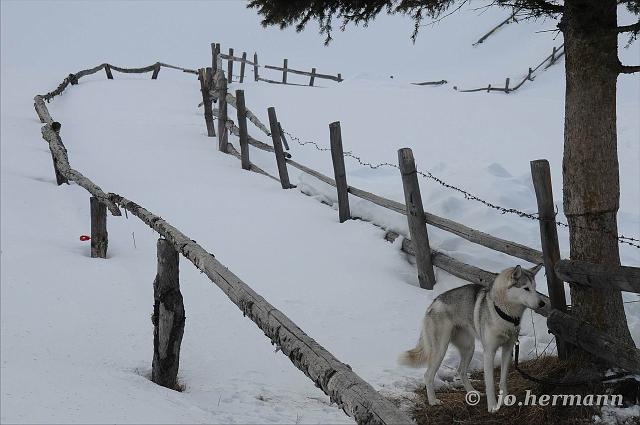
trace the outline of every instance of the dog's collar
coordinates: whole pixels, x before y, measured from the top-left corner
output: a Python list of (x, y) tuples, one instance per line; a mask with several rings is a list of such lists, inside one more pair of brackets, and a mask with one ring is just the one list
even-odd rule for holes
[(517, 327), (520, 325), (520, 318), (510, 316), (503, 311), (494, 303), (494, 306), (495, 310), (500, 317), (506, 321), (507, 321), (513, 324)]

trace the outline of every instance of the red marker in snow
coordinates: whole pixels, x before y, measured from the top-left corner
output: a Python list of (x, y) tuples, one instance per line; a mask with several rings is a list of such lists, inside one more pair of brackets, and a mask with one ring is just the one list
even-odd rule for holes
[(81, 235), (79, 239), (81, 240), (79, 241), (87, 241), (91, 239), (90, 236), (85, 235)]

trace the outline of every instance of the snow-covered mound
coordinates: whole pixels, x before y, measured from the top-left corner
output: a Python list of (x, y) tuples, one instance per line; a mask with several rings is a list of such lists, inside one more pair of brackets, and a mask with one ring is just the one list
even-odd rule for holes
[[(261, 62), (276, 64), (287, 56), (290, 66), (342, 73), (345, 83), (322, 82), (325, 88), (287, 87), (251, 82), (230, 89), (244, 88), (248, 107), (266, 123), (266, 108), (274, 105), (284, 128), (301, 139), (328, 146), (328, 122), (341, 120), (344, 148), (372, 162), (394, 162), (399, 147), (412, 147), (418, 167), (496, 203), (532, 212), (536, 209), (528, 161), (545, 157), (550, 161), (556, 202), (561, 207), (561, 170), (564, 81), (562, 63), (551, 68), (515, 94), (461, 94), (451, 88), (484, 85), (521, 75), (559, 43), (552, 33), (535, 33), (555, 26), (552, 21), (508, 25), (477, 48), (470, 45), (509, 13), (503, 10), (465, 11), (425, 30), (414, 47), (409, 41), (410, 25), (406, 18), (384, 16), (367, 29), (338, 34), (329, 49), (312, 30), (297, 34), (258, 27), (259, 18), (239, 2), (113, 3), (108, 7), (90, 3), (2, 2), (1, 253), (1, 422), (83, 422), (334, 423), (350, 421), (260, 333), (210, 282), (182, 260), (181, 281), (187, 318), (179, 376), (187, 391), (178, 394), (147, 381), (152, 355), (152, 283), (155, 273), (155, 233), (135, 218), (109, 218), (109, 259), (94, 260), (78, 236), (89, 232), (88, 194), (76, 185), (56, 187), (47, 145), (40, 139), (40, 124), (32, 108), (32, 95), (53, 89), (66, 74), (105, 61), (132, 67), (162, 60), (193, 68), (209, 63), (209, 41), (260, 54)], [(198, 81), (191, 75), (162, 70), (158, 80), (115, 74), (116, 81), (106, 81), (102, 73), (85, 79), (49, 104), (52, 115), (59, 121), (72, 164), (107, 191), (118, 192), (154, 211), (197, 241), (372, 385), (390, 395), (408, 392), (420, 384), (421, 372), (396, 366), (395, 356), (415, 343), (422, 314), (433, 296), (464, 282), (439, 270), (433, 293), (418, 288), (415, 270), (396, 245), (383, 241), (384, 231), (363, 220), (339, 224), (336, 210), (300, 193), (300, 189), (330, 203), (337, 201), (333, 189), (290, 168), (295, 190), (283, 191), (275, 181), (241, 170), (238, 160), (217, 151), (217, 139), (206, 138)], [(618, 114), (621, 185), (620, 232), (635, 235), (640, 233), (638, 77), (620, 76)], [(420, 180), (425, 209), (501, 237), (539, 248), (538, 223), (500, 214), (427, 180)], [(433, 247), (469, 263), (495, 272), (521, 262), (430, 227)], [(400, 201), (404, 200), (397, 169), (369, 169), (347, 159), (348, 183)], [(532, 314), (523, 321), (521, 354), (531, 357), (544, 350), (551, 340), (542, 318)], [(353, 214), (406, 234), (406, 218), (352, 197)], [(331, 175), (330, 154), (289, 141), (294, 159)], [(640, 345), (640, 302), (625, 304), (632, 335)], [(273, 155), (252, 149), (251, 160), (275, 174)], [(623, 264), (640, 265), (638, 249), (621, 247)], [(449, 80), (442, 87), (415, 87), (408, 81)], [(640, 61), (636, 49), (620, 52), (627, 62)], [(560, 229), (562, 256), (568, 257), (567, 233)], [(451, 351), (443, 364), (456, 365), (458, 355)], [(481, 352), (476, 352), (471, 367), (481, 366)], [(443, 366), (439, 377), (448, 379), (453, 371)], [(547, 292), (543, 274), (538, 279), (540, 291)], [(268, 142), (252, 126), (249, 133)], [(57, 21), (75, 25), (51, 25)]]

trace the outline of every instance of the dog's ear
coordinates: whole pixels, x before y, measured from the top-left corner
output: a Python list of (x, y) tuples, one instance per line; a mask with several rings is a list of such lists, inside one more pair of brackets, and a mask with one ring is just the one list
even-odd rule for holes
[(535, 276), (540, 270), (543, 266), (543, 264), (539, 264), (533, 267), (534, 268), (529, 269), (529, 273), (530, 272)]
[(519, 280), (522, 275), (522, 269), (520, 265), (517, 265), (513, 270), (512, 274), (512, 278), (515, 280)]

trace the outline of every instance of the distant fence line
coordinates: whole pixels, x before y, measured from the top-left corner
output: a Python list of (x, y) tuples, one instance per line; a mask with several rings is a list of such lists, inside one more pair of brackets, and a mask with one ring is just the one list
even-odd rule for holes
[[(309, 71), (305, 71), (299, 70), (289, 67), (287, 58), (283, 59), (283, 66), (265, 65), (258, 64), (258, 56), (255, 52), (253, 56), (253, 61), (247, 59), (247, 53), (243, 52), (241, 57), (234, 56), (234, 48), (229, 48), (229, 54), (221, 53), (221, 48), (219, 43), (211, 43), (212, 56), (212, 68), (214, 73), (221, 64), (221, 59), (227, 60), (227, 77), (231, 83), (234, 79), (234, 62), (240, 62), (240, 72), (236, 81), (243, 84), (245, 76), (245, 65), (249, 65), (253, 67), (253, 73), (254, 81), (261, 81), (276, 84), (294, 85), (303, 86), (314, 86), (315, 78), (330, 80), (338, 82), (343, 82), (341, 74), (334, 75), (318, 73), (314, 67)], [(281, 71), (282, 75), (281, 80), (277, 80), (261, 77), (259, 72), (259, 68)], [(288, 73), (306, 76), (310, 77), (308, 84), (300, 84), (288, 82)]]
[[(69, 75), (57, 89), (47, 94), (34, 96), (34, 108), (43, 124), (42, 136), (49, 144), (58, 186), (73, 180), (90, 193), (91, 243), (91, 258), (106, 258), (108, 242), (106, 212), (108, 208), (114, 216), (121, 216), (120, 207), (137, 217), (161, 236), (157, 245), (157, 273), (154, 282), (154, 312), (152, 316), (154, 331), (152, 374), (151, 381), (172, 389), (179, 389), (177, 378), (182, 337), (185, 323), (184, 305), (179, 283), (178, 258), (180, 254), (190, 261), (226, 294), (230, 300), (270, 338), (271, 342), (341, 408), (359, 424), (410, 424), (414, 422), (356, 374), (349, 365), (342, 363), (301, 329), (283, 313), (269, 303), (198, 244), (166, 221), (134, 202), (118, 194), (103, 192), (101, 188), (70, 166), (66, 149), (60, 137), (61, 124), (53, 120), (44, 101), (61, 94), (69, 84), (76, 85), (81, 77), (95, 73), (101, 69), (125, 70), (130, 73), (142, 73), (160, 69), (159, 63), (143, 68), (120, 68), (105, 64)], [(239, 156), (230, 143), (225, 152)], [(197, 73), (193, 71), (171, 66), (184, 72)], [(260, 172), (260, 168), (250, 165), (251, 170)], [(236, 99), (238, 106), (242, 112), (242, 101)], [(222, 123), (224, 129), (230, 120)], [(244, 134), (242, 123), (239, 130)], [(203, 90), (203, 97), (209, 92)]]

